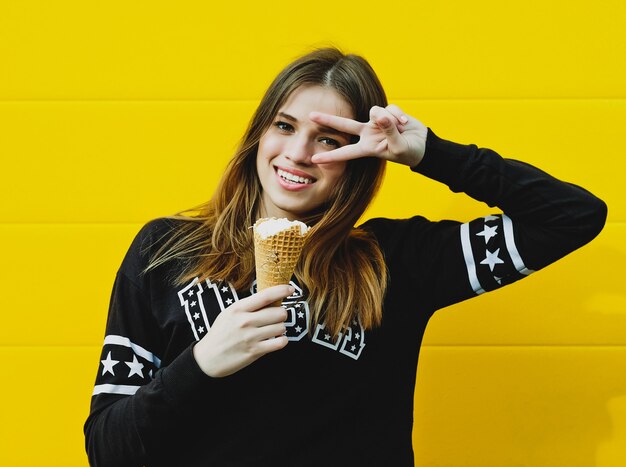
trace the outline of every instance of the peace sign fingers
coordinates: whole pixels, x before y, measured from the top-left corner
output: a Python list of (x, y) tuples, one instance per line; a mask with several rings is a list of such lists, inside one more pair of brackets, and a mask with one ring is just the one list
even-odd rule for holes
[(345, 134), (356, 135), (360, 138), (357, 143), (349, 144), (333, 150), (315, 154), (311, 159), (312, 163), (319, 164), (350, 160), (362, 157), (376, 157), (399, 163), (413, 167), (418, 164), (423, 156), (427, 129), (423, 124), (414, 118), (407, 115), (396, 105), (390, 105), (385, 108), (374, 105), (370, 110), (370, 121), (363, 123), (347, 118), (313, 111), (308, 117), (314, 122), (330, 131)]

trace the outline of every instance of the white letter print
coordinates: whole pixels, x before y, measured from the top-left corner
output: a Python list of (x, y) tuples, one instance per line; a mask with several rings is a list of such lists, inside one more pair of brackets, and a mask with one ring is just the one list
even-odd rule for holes
[(336, 343), (332, 343), (332, 337), (329, 333), (325, 331), (325, 324), (321, 324), (317, 326), (313, 337), (311, 341), (334, 350), (339, 350), (339, 352), (355, 360), (359, 358), (365, 346), (365, 335), (363, 327), (358, 320), (353, 320), (349, 328), (344, 328), (345, 334), (341, 332), (337, 335)]
[(183, 307), (194, 336), (196, 340), (200, 340), (208, 330), (210, 326), (203, 303), (202, 297), (203, 291), (201, 283), (198, 282), (197, 276), (192, 282), (183, 289), (178, 292), (180, 302)]
[[(189, 323), (196, 340), (200, 340), (206, 333), (210, 327), (211, 323), (207, 315), (202, 296), (204, 290), (196, 277), (192, 282), (183, 289), (178, 292), (181, 306), (183, 306)], [(205, 282), (207, 288), (213, 291), (221, 312), (233, 303), (238, 300), (237, 294), (232, 286), (223, 284), (216, 284), (207, 279)], [(215, 316), (211, 317), (214, 321)]]

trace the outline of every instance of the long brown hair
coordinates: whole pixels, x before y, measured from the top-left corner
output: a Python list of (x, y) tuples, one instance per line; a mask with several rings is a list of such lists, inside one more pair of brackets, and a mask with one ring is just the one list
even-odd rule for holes
[[(281, 106), (295, 90), (304, 85), (316, 85), (333, 89), (351, 105), (357, 121), (368, 122), (371, 106), (387, 106), (386, 94), (371, 66), (361, 56), (345, 55), (335, 48), (324, 48), (312, 52), (292, 62), (275, 78), (262, 99), (245, 133), (239, 148), (229, 163), (211, 200), (191, 212), (180, 213), (172, 218), (188, 220), (178, 224), (168, 241), (154, 254), (147, 271), (175, 258), (184, 264), (174, 282), (182, 284), (196, 277), (228, 281), (238, 290), (251, 286), (255, 274), (252, 227), (258, 214), (262, 191), (256, 170), (256, 157), (259, 140), (272, 123)], [(382, 252), (376, 241), (368, 232), (353, 227), (376, 194), (384, 175), (385, 161), (372, 157), (350, 160), (342, 182), (336, 186), (327, 203), (320, 209), (301, 220), (312, 226), (295, 274), (299, 282), (308, 289), (311, 308), (311, 330), (323, 322), (330, 335), (335, 335), (357, 318), (366, 329), (379, 325), (382, 319), (382, 304), (387, 282), (387, 271)]]

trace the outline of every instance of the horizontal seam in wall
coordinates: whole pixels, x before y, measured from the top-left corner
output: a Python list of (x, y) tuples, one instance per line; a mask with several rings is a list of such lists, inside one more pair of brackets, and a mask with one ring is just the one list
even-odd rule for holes
[(72, 345), (68, 344), (60, 344), (56, 345), (52, 344), (46, 345), (11, 344), (10, 344), (0, 344), (0, 349), (7, 348), (5, 349), (16, 348), (22, 348), (45, 349), (53, 348), (58, 349), (64, 348), (81, 349), (98, 349), (102, 347), (102, 344), (85, 345), (83, 344)]
[(569, 344), (423, 344), (420, 348), (446, 348), (450, 349), (459, 348), (526, 348), (549, 349), (574, 348), (590, 348), (613, 349), (626, 349), (626, 344), (591, 344), (587, 343), (583, 344), (575, 344), (571, 343)]
[[(100, 98), (69, 98), (65, 99), (53, 98), (48, 99), (42, 98), (30, 98), (0, 99), (0, 103), (58, 103), (68, 103), (72, 102), (81, 103), (173, 103), (181, 102), (188, 103), (212, 103), (216, 102), (227, 103), (259, 103), (261, 98), (256, 99), (252, 98), (242, 99), (225, 97), (223, 98), (202, 98), (198, 99), (190, 98), (156, 98), (136, 99)], [(426, 101), (455, 102), (477, 102), (520, 101), (524, 102), (533, 101), (626, 101), (626, 96), (606, 97), (608, 96), (584, 97), (571, 97), (530, 96), (526, 97), (393, 97), (389, 98), (389, 102)]]
[[(626, 350), (626, 344), (440, 344), (423, 344), (421, 348), (453, 349), (458, 348), (481, 348), (506, 349), (510, 348), (515, 349), (521, 348), (534, 349), (556, 349), (579, 349), (583, 348), (609, 350), (607, 349)], [(0, 344), (0, 349), (22, 348), (43, 349), (62, 349), (64, 348), (92, 350), (101, 348), (101, 345), (68, 345), (66, 344), (52, 345), (4, 344)]]
[[(159, 217), (152, 218), (152, 217), (145, 220), (139, 220), (131, 222), (118, 222), (114, 221), (106, 222), (34, 222), (8, 222), (4, 221), (0, 222), (0, 228), (6, 226), (28, 226), (35, 227), (39, 226), (46, 227), (57, 227), (88, 226), (129, 226), (127, 227), (142, 225), (151, 220)], [(622, 226), (626, 225), (626, 221), (608, 221), (605, 226)]]
[(79, 227), (88, 226), (126, 226), (130, 227), (143, 225), (155, 218), (149, 218), (143, 221), (129, 222), (117, 222), (113, 221), (109, 222), (34, 222), (30, 223), (24, 222), (0, 222), (0, 228), (6, 226), (12, 226), (19, 227), (17, 226), (44, 227), (70, 227), (75, 226)]

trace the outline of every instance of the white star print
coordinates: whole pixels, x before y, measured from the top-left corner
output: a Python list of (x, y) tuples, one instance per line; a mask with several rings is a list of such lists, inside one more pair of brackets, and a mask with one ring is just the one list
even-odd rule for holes
[(355, 335), (357, 339), (360, 339), (360, 333), (356, 333), (356, 335)]
[(356, 346), (354, 345), (351, 346), (351, 351), (353, 351), (354, 352), (356, 348)]
[(204, 327), (202, 326), (201, 326), (198, 328), (198, 332), (201, 333), (205, 332), (204, 331)]
[(303, 318), (304, 317), (304, 313), (301, 311), (300, 310), (297, 314), (299, 318)]
[(331, 337), (329, 334), (325, 334), (324, 339), (326, 340), (330, 340), (330, 336)]
[(102, 374), (103, 376), (106, 372), (110, 372), (114, 377), (115, 375), (113, 369), (113, 368), (119, 361), (112, 360), (111, 356), (111, 352), (109, 352), (106, 359), (105, 360), (101, 360), (101, 364), (102, 362), (104, 368), (103, 369)]
[(193, 295), (194, 291), (192, 290), (190, 290), (188, 294), (189, 298), (190, 297)]
[(485, 221), (491, 221), (498, 220), (499, 218), (499, 216), (489, 215), (484, 217)]
[(491, 253), (488, 249), (486, 252), (486, 258), (479, 264), (484, 264), (489, 265), (491, 271), (493, 272), (494, 268), (496, 264), (502, 264), (505, 262), (498, 257), (498, 256), (500, 249), (499, 247), (495, 252)]
[(193, 307), (197, 304), (197, 303), (198, 302), (194, 301), (189, 304)]
[(301, 306), (301, 305), (299, 302), (297, 305), (296, 303), (296, 308), (300, 308)]
[(198, 319), (200, 316), (198, 312), (196, 312), (193, 316), (194, 319)]
[(228, 290), (229, 289), (225, 286), (224, 285), (221, 289), (222, 292), (226, 293)]
[(226, 304), (229, 305), (231, 305), (233, 302), (234, 301), (230, 298), (226, 300)]
[(295, 329), (298, 333), (302, 331), (302, 328), (300, 326), (296, 326)]
[(131, 362), (124, 362), (129, 366), (130, 370), (128, 377), (130, 377), (129, 378), (135, 374), (136, 374), (142, 378), (144, 377), (142, 371), (144, 365), (140, 363), (139, 362), (136, 357), (136, 355), (133, 355), (133, 361)]
[(501, 285), (501, 281), (502, 279), (503, 278), (499, 277), (494, 276), (494, 279), (497, 283)]
[(498, 226), (497, 225), (493, 226), (488, 226), (485, 224), (483, 231), (476, 234), (478, 236), (483, 236), (486, 244), (491, 238), (496, 236), (497, 234), (497, 230)]

